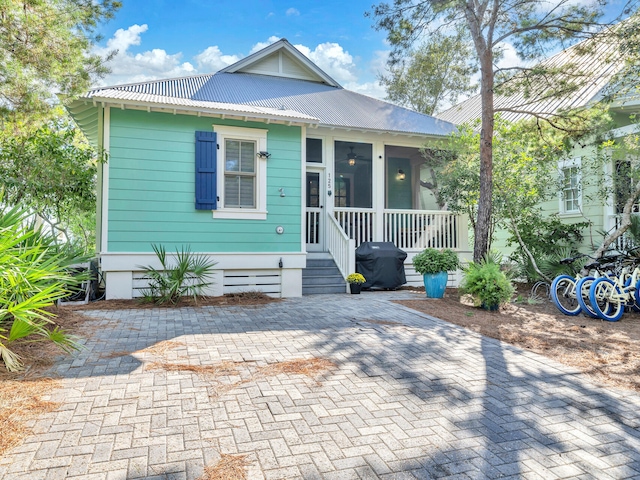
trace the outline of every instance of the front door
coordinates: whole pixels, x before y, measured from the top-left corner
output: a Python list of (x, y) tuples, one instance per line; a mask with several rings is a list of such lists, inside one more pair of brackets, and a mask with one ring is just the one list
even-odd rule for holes
[(324, 207), (324, 170), (308, 168), (306, 174), (306, 245), (307, 251), (324, 251), (324, 216), (326, 215)]

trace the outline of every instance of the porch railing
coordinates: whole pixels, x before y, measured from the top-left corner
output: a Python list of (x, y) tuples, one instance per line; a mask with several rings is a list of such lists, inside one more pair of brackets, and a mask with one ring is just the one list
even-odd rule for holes
[(436, 248), (465, 249), (467, 242), (461, 238), (467, 234), (466, 217), (446, 211), (406, 210), (385, 210), (381, 216), (382, 226), (378, 224), (378, 218), (372, 209), (336, 208), (333, 217), (344, 232), (349, 238), (354, 240), (356, 248), (363, 242), (376, 241), (393, 242), (398, 248), (412, 250), (421, 250), (425, 248)]
[(336, 219), (332, 215), (327, 215), (327, 227), (326, 238), (328, 243), (327, 247), (344, 278), (346, 278), (350, 273), (355, 272), (355, 251), (356, 245), (354, 240), (350, 239)]
[(354, 240), (357, 248), (361, 243), (374, 241), (375, 233), (375, 212), (371, 209), (339, 208), (334, 209), (334, 216), (341, 228), (349, 238)]
[(460, 225), (460, 216), (447, 211), (419, 211), (397, 210), (385, 210), (383, 217), (384, 228), (383, 235), (384, 241), (394, 243), (399, 249), (415, 249), (434, 248), (441, 249), (445, 248), (454, 249), (460, 249), (459, 235), (463, 232), (459, 229), (464, 228), (465, 234), (467, 225)]
[(319, 229), (320, 223), (320, 217), (324, 212), (321, 210), (313, 210), (307, 209), (306, 214), (306, 243), (317, 245), (320, 241), (320, 233)]

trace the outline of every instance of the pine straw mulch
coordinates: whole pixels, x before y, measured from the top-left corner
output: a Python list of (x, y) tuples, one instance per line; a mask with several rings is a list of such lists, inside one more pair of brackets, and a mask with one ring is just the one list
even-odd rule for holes
[(59, 407), (59, 403), (49, 401), (47, 398), (52, 391), (60, 386), (59, 381), (49, 378), (35, 378), (27, 380), (18, 380), (0, 379), (0, 424), (2, 432), (0, 436), (0, 457), (12, 448), (20, 444), (25, 437), (33, 430), (27, 425), (41, 415), (53, 411)]
[[(57, 402), (48, 401), (53, 390), (60, 387), (60, 381), (46, 376), (45, 373), (64, 352), (49, 342), (42, 342), (31, 343), (24, 341), (18, 341), (11, 347), (23, 360), (25, 367), (23, 371), (14, 373), (6, 371), (4, 365), (0, 363), (0, 424), (2, 431), (0, 438), (0, 458), (4, 455), (8, 450), (20, 444), (24, 438), (32, 432), (30, 425), (41, 415), (55, 410), (60, 406)], [(69, 333), (75, 335), (85, 335), (90, 333), (92, 326), (91, 319), (66, 308), (52, 308), (51, 311), (58, 315), (54, 319), (55, 323)]]
[(402, 300), (398, 303), (493, 338), (533, 351), (580, 370), (596, 381), (614, 387), (640, 391), (640, 313), (626, 313), (619, 322), (608, 322), (583, 316), (566, 316), (560, 313), (549, 298), (535, 299), (533, 304), (527, 301), (529, 290), (523, 289), (520, 296), (521, 302), (502, 306), (499, 311), (491, 312), (473, 306), (469, 298), (460, 295), (457, 289), (447, 289), (444, 299), (428, 299), (417, 294), (415, 300)]
[(272, 363), (265, 366), (251, 367), (248, 376), (234, 382), (228, 383), (221, 381), (222, 378), (235, 377), (242, 375), (238, 366), (253, 366), (251, 361), (236, 362), (232, 361), (224, 361), (209, 365), (194, 365), (168, 362), (164, 361), (150, 362), (145, 365), (145, 370), (161, 370), (171, 372), (184, 372), (193, 373), (210, 382), (213, 391), (210, 395), (212, 399), (248, 383), (269, 377), (274, 377), (282, 374), (293, 375), (303, 375), (312, 379), (318, 383), (318, 378), (328, 371), (335, 369), (335, 364), (327, 359), (319, 358), (309, 358), (307, 359), (296, 359)]
[(84, 305), (79, 305), (61, 308), (72, 308), (79, 311), (86, 310), (112, 310), (135, 309), (171, 308), (192, 307), (215, 306), (258, 306), (281, 301), (279, 298), (271, 297), (259, 291), (244, 291), (246, 292), (233, 293), (215, 297), (199, 296), (196, 301), (191, 297), (183, 297), (175, 304), (168, 303), (162, 304), (151, 302), (146, 302), (142, 299), (122, 300), (105, 300), (91, 303)]
[(214, 466), (205, 466), (204, 474), (196, 480), (245, 480), (247, 477), (247, 467), (252, 463), (247, 460), (247, 455), (240, 455), (222, 454), (220, 459)]

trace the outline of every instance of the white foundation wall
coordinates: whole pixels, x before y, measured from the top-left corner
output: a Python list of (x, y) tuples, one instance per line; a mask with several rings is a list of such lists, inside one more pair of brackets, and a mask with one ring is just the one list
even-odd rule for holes
[[(203, 293), (208, 296), (220, 296), (226, 294), (253, 291), (260, 291), (270, 296), (279, 298), (298, 297), (302, 296), (302, 270), (306, 264), (306, 254), (287, 254), (283, 253), (257, 254), (208, 254), (196, 254), (206, 256), (209, 261), (216, 262), (213, 275), (209, 280), (213, 283)], [(120, 254), (107, 253), (100, 256), (102, 270), (106, 284), (106, 300), (140, 298), (148, 284), (148, 280), (140, 266), (151, 266), (159, 270), (161, 266), (155, 254), (126, 253)]]

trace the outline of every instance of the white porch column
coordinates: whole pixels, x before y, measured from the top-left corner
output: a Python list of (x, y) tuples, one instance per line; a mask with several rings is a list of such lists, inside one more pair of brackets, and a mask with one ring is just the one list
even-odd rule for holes
[(384, 241), (384, 213), (386, 196), (385, 179), (385, 145), (381, 142), (374, 142), (372, 146), (373, 155), (372, 164), (373, 162), (372, 189), (372, 206), (374, 210), (374, 225), (373, 240), (379, 242)]

